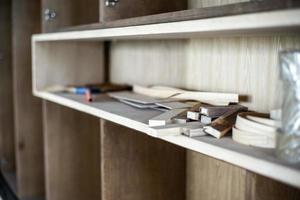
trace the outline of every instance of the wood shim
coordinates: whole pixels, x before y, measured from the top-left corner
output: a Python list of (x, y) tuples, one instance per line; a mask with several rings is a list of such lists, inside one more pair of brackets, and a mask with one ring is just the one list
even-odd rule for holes
[(239, 96), (238, 94), (230, 93), (219, 93), (207, 92), (191, 91), (187, 91), (174, 88), (157, 87), (151, 88), (142, 86), (134, 85), (132, 90), (136, 93), (145, 95), (150, 96), (156, 98), (168, 98), (184, 100), (194, 100), (214, 105), (227, 105), (230, 103), (238, 103), (239, 101)]

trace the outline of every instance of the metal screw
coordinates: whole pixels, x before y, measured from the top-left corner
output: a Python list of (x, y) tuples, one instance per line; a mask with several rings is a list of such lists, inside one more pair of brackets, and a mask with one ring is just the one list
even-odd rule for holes
[(45, 19), (46, 21), (53, 20), (56, 16), (57, 15), (55, 11), (54, 10), (46, 9), (45, 9), (44, 13)]
[(112, 7), (116, 6), (116, 4), (120, 1), (118, 0), (106, 0), (105, 2), (105, 6), (108, 7)]

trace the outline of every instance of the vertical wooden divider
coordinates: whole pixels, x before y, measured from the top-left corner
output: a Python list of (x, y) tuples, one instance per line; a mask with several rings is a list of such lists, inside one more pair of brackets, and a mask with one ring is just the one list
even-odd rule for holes
[(46, 167), (46, 200), (81, 200), (85, 199), (92, 200), (101, 200), (100, 151), (100, 134), (99, 119), (94, 117), (50, 102), (44, 101), (43, 107), (44, 111), (44, 135)]
[(13, 63), (13, 76), (14, 86), (13, 90), (14, 94), (15, 138), (16, 168), (18, 196), (21, 197), (44, 197), (44, 164), (42, 130), (42, 107), (41, 100), (32, 95), (31, 50), (31, 35), (35, 33), (40, 33), (41, 29), (40, 12), (40, 0), (23, 1), (13, 0), (12, 3), (12, 13)]
[(101, 120), (101, 152), (102, 196), (102, 200), (164, 200), (168, 199), (177, 200), (185, 200), (185, 168), (186, 162), (185, 149), (149, 136), (131, 129), (121, 126), (105, 120)]
[(207, 200), (215, 200), (219, 199), (226, 200), (266, 200), (264, 199), (280, 200), (284, 199), (289, 200), (294, 200), (299, 199), (300, 194), (300, 190), (298, 189), (268, 178), (254, 173), (247, 170), (214, 158), (195, 152), (189, 150), (187, 153), (187, 200), (198, 200), (199, 198)]

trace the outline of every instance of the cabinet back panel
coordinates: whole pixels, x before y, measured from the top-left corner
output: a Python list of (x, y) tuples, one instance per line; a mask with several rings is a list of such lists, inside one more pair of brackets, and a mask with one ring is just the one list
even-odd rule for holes
[(32, 50), (37, 52), (32, 55), (36, 55), (34, 59), (33, 66), (34, 80), (36, 88), (34, 89), (44, 89), (50, 86), (59, 85), (82, 84), (102, 82), (104, 79), (104, 71), (103, 64), (104, 60), (103, 51), (103, 44), (94, 42), (47, 42), (43, 43), (37, 43)]
[(249, 99), (244, 104), (255, 110), (262, 111), (266, 111), (280, 106), (280, 83), (278, 80), (278, 52), (283, 49), (300, 48), (300, 36), (284, 35), (286, 36), (227, 37), (221, 38), (209, 38), (186, 40), (136, 41), (125, 41), (112, 43), (111, 54), (111, 79), (113, 82), (132, 83), (145, 85), (156, 84), (166, 85), (198, 90), (220, 92), (236, 92), (242, 95), (248, 95)]
[[(42, 0), (42, 17), (41, 15), (42, 23), (42, 28), (43, 32), (52, 32), (69, 26), (80, 25), (84, 24), (95, 23), (99, 21), (99, 0), (84, 0), (86, 1), (78, 0)], [(56, 17), (52, 20), (45, 21), (44, 13), (46, 9), (49, 9), (56, 12)]]

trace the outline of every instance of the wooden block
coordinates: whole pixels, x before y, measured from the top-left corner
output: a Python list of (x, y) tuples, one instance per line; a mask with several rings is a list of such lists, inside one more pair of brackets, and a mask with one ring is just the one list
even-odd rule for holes
[(101, 156), (102, 160), (101, 164), (102, 180), (102, 199), (109, 200), (115, 200), (119, 199), (126, 200), (166, 200), (164, 199), (180, 200), (185, 199), (185, 149), (176, 146), (154, 138), (150, 137), (138, 132), (107, 121), (101, 120)]
[(12, 78), (12, 70), (11, 53), (12, 49), (11, 44), (12, 40), (11, 35), (11, 0), (4, 0), (0, 2), (0, 59), (0, 82), (1, 80), (0, 89), (0, 149), (0, 153), (1, 165), (0, 166), (2, 170), (7, 170), (12, 171), (15, 169), (14, 138), (14, 132), (13, 109), (13, 102), (12, 87), (13, 83)]
[(166, 111), (159, 115), (154, 117), (154, 118), (149, 119), (149, 126), (152, 127), (159, 126), (163, 126), (172, 123), (172, 119), (177, 116), (184, 112), (185, 112), (186, 109), (171, 109), (173, 110)]
[(199, 120), (200, 116), (200, 113), (196, 111), (187, 111), (187, 118), (193, 120)]
[(79, 200), (87, 199), (92, 200), (98, 200), (101, 198), (100, 173), (100, 138), (99, 121), (97, 118), (51, 103), (45, 101), (44, 108), (44, 120), (45, 130), (44, 135), (45, 139), (46, 179), (46, 200), (66, 200), (68, 199)]

